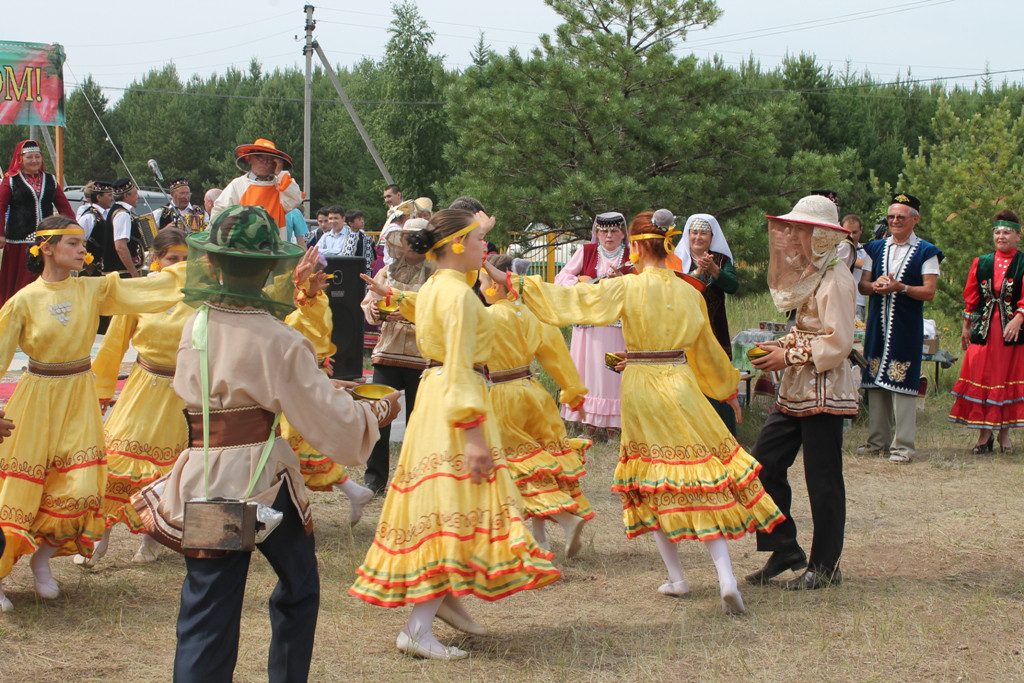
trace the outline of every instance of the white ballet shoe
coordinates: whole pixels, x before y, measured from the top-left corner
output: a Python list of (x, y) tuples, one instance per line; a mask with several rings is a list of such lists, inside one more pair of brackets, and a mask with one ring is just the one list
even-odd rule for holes
[(374, 492), (370, 489), (366, 488), (355, 497), (349, 498), (350, 504), (350, 526), (355, 526), (361, 519), (365, 505), (369, 504), (375, 496)]
[(468, 657), (468, 652), (453, 646), (445, 646), (435, 641), (435, 643), (421, 644), (404, 630), (401, 630), (396, 640), (396, 647), (402, 653), (421, 658), (445, 661), (459, 660)]
[(663, 595), (674, 597), (681, 597), (689, 594), (691, 589), (686, 579), (685, 578), (674, 582), (670, 581), (663, 584), (658, 588), (658, 592)]
[(586, 522), (583, 518), (577, 517), (575, 523), (569, 531), (567, 535), (565, 547), (565, 559), (573, 559), (583, 547), (583, 541), (582, 534), (584, 526)]
[(14, 606), (10, 599), (3, 592), (2, 588), (0, 588), (0, 612), (4, 613), (14, 611)]
[(747, 613), (741, 594), (736, 586), (723, 588), (721, 592), (721, 598), (722, 606), (726, 614), (731, 615), (739, 615)]
[(49, 600), (53, 600), (60, 597), (60, 590), (58, 582), (52, 576), (47, 578), (34, 577), (34, 586), (36, 594), (42, 599)]
[(435, 618), (439, 619), (451, 627), (462, 632), (473, 635), (482, 636), (487, 635), (488, 632), (486, 627), (463, 615), (448, 606), (446, 603), (442, 602), (435, 615)]
[(108, 546), (105, 542), (101, 541), (95, 545), (93, 554), (90, 558), (80, 554), (76, 554), (72, 559), (73, 563), (77, 566), (85, 568), (91, 568), (95, 567), (105, 554)]
[(157, 561), (159, 557), (157, 549), (145, 543), (143, 543), (137, 550), (132, 559), (132, 562), (138, 564), (149, 564)]

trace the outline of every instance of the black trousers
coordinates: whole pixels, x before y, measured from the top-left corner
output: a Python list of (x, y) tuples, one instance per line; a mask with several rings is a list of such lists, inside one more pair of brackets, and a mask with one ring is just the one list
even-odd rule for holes
[[(251, 553), (235, 552), (223, 558), (209, 559), (186, 558), (186, 576), (182, 587), (173, 678), (178, 683), (231, 682), (237, 658), (242, 606)], [(279, 581), (269, 600), (269, 611), (272, 631), (268, 663), (268, 678), (272, 683), (306, 681), (309, 673), (320, 597), (320, 590), (314, 537), (306, 533), (284, 485), (273, 507), (285, 514), (282, 522), (258, 548), (276, 572)]]
[[(387, 385), (405, 391), (405, 419), (407, 425), (415, 403), (416, 394), (423, 370), (376, 364), (374, 366), (373, 382)], [(379, 492), (386, 488), (389, 475), (389, 454), (391, 427), (388, 425), (380, 429), (380, 437), (368, 459), (365, 474), (365, 482), (368, 487)]]
[(757, 550), (762, 551), (785, 551), (799, 549), (796, 526), (791, 515), (792, 492), (788, 478), (788, 469), (793, 465), (799, 449), (803, 447), (804, 470), (813, 524), (813, 537), (808, 568), (820, 571), (831, 571), (837, 566), (842, 552), (846, 512), (845, 488), (842, 469), (843, 416), (824, 414), (798, 418), (777, 412), (768, 416), (752, 453), (762, 466), (760, 478), (765, 489), (787, 518), (769, 534), (757, 533)]

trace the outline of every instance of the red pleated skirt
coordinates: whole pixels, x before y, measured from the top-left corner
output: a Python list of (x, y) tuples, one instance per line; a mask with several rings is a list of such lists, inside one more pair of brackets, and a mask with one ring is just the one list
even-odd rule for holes
[(982, 429), (998, 429), (1014, 427), (1024, 427), (1024, 345), (1005, 345), (1002, 336), (1002, 328), (997, 310), (993, 315), (990, 333), (985, 345), (970, 344), (966, 352), (959, 378), (953, 387), (952, 392), (956, 398), (948, 419), (971, 428)]
[(28, 271), (26, 265), (30, 244), (15, 244), (7, 243), (3, 249), (3, 255), (0, 261), (0, 307), (18, 291), (36, 279), (38, 274)]

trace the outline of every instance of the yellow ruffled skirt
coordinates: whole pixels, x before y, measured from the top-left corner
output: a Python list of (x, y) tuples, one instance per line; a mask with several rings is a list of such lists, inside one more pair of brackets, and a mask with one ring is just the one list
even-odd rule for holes
[(105, 435), (108, 470), (103, 509), (106, 527), (111, 527), (119, 522), (125, 523), (133, 533), (143, 533), (137, 515), (125, 513), (132, 508), (130, 500), (133, 495), (170, 471), (178, 457), (188, 446), (188, 427), (183, 413), (184, 403), (174, 391), (171, 378), (154, 374), (137, 364), (133, 368), (105, 425)]
[(318, 451), (302, 437), (283, 415), (281, 421), (281, 433), (297, 456), (299, 461), (300, 471), (308, 489), (319, 491), (331, 491), (335, 485), (342, 484), (349, 479), (343, 466), (335, 462)]
[(580, 487), (579, 480), (585, 473), (585, 453), (593, 443), (586, 439), (568, 439), (557, 405), (541, 384), (530, 378), (496, 384), (491, 389), (491, 399), (500, 434), (500, 443), (511, 474), (522, 497), (526, 517), (546, 517), (562, 512), (568, 512), (590, 520), (595, 514)]
[(623, 375), (622, 394), (622, 436), (619, 462), (615, 470), (612, 490), (619, 493), (623, 502), (625, 531), (629, 538), (660, 529), (673, 541), (688, 539), (709, 540), (722, 537), (733, 539), (755, 531), (769, 532), (785, 518), (758, 479), (760, 466), (752, 456), (740, 447), (701, 392), (689, 365), (628, 365)]
[(25, 372), (5, 408), (7, 418), (16, 422), (13, 434), (0, 444), (0, 523), (7, 547), (0, 561), (0, 578), (6, 577), (19, 557), (33, 553), (43, 541), (58, 548), (57, 556), (79, 553), (91, 557), (94, 545), (103, 535), (104, 525), (101, 508), (107, 471), (103, 442), (103, 427), (92, 372), (62, 377), (43, 377)]
[[(462, 432), (447, 425), (439, 369), (426, 371), (419, 387), (416, 406), (408, 425), (395, 475), (390, 485), (374, 540), (348, 593), (374, 605), (393, 607), (427, 601), (450, 593), (456, 596), (473, 595), (492, 602), (522, 590), (541, 587), (558, 579), (559, 571), (551, 564), (552, 554), (539, 548), (523, 522), (520, 497), (498, 447), (498, 427), (493, 417), (482, 423), (495, 460), (495, 468), (487, 481), (474, 485), (463, 467)], [(482, 376), (479, 382), (480, 392), (487, 392)], [(494, 415), (488, 404), (488, 415)]]

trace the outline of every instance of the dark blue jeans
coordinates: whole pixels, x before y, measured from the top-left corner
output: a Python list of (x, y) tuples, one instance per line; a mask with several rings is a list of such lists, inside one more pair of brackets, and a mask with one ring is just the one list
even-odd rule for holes
[[(177, 628), (177, 645), (174, 664), (174, 681), (181, 683), (231, 682), (237, 658), (242, 606), (251, 553), (236, 552), (222, 558), (210, 559), (186, 558), (186, 575), (182, 588)], [(320, 592), (314, 537), (306, 534), (297, 511), (288, 494), (286, 485), (282, 487), (273, 507), (285, 514), (281, 524), (257, 547), (277, 574), (279, 581), (268, 602), (272, 632), (268, 663), (268, 678), (271, 683), (304, 681), (308, 678), (319, 606)]]

